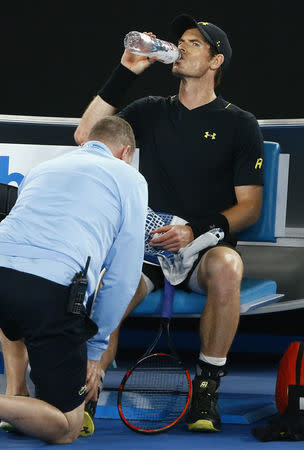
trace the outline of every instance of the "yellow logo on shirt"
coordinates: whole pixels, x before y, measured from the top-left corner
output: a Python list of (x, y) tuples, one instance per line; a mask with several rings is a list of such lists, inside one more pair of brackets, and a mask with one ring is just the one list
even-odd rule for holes
[(259, 168), (260, 169), (262, 168), (263, 160), (263, 158), (258, 158), (255, 165), (255, 169)]
[(216, 138), (216, 133), (211, 133), (208, 131), (207, 130), (204, 134), (204, 138), (208, 139), (207, 138), (209, 137), (213, 140), (217, 139)]

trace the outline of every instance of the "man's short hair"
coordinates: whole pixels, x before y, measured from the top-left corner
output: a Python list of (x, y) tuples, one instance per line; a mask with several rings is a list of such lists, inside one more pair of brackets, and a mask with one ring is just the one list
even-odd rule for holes
[(123, 145), (130, 145), (131, 151), (133, 153), (135, 149), (135, 137), (132, 128), (128, 122), (121, 118), (117, 116), (106, 116), (95, 123), (95, 124), (90, 131), (88, 136), (88, 140), (99, 140), (105, 143), (112, 144), (116, 147)]

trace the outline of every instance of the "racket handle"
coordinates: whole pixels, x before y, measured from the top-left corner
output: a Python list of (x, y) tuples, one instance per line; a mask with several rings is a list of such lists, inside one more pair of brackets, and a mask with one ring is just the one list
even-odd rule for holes
[(164, 318), (170, 319), (172, 315), (173, 303), (175, 288), (169, 282), (165, 277), (164, 280), (165, 281), (164, 288), (164, 293), (162, 306), (161, 317)]

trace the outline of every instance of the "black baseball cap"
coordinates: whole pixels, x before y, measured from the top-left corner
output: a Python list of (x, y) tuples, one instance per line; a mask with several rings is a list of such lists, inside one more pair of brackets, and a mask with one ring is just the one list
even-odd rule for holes
[(222, 70), (225, 71), (228, 67), (231, 59), (232, 51), (228, 38), (225, 32), (217, 26), (209, 22), (205, 21), (197, 21), (189, 15), (185, 14), (182, 14), (174, 18), (171, 24), (171, 30), (175, 38), (179, 39), (186, 30), (190, 28), (197, 28), (210, 44), (212, 46), (220, 53), (224, 55), (224, 61), (222, 65)]

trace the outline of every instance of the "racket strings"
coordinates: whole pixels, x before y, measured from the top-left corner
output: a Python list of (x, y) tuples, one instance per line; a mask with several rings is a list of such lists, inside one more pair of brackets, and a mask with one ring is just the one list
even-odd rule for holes
[(158, 262), (157, 256), (162, 255), (167, 258), (173, 261), (175, 256), (170, 252), (163, 250), (158, 247), (153, 247), (149, 245), (150, 240), (152, 240), (154, 236), (151, 232), (160, 227), (171, 224), (174, 216), (170, 215), (171, 214), (156, 213), (150, 208), (148, 207), (145, 226), (145, 260), (149, 261), (155, 264), (159, 265), (159, 260)]
[(157, 355), (146, 359), (140, 364), (136, 368), (131, 374), (125, 383), (121, 398), (121, 410), (127, 422), (136, 428), (144, 430), (149, 430), (165, 428), (176, 421), (181, 415), (185, 409), (188, 401), (189, 393), (189, 381), (185, 371), (178, 363), (178, 361), (168, 356), (163, 356)]

